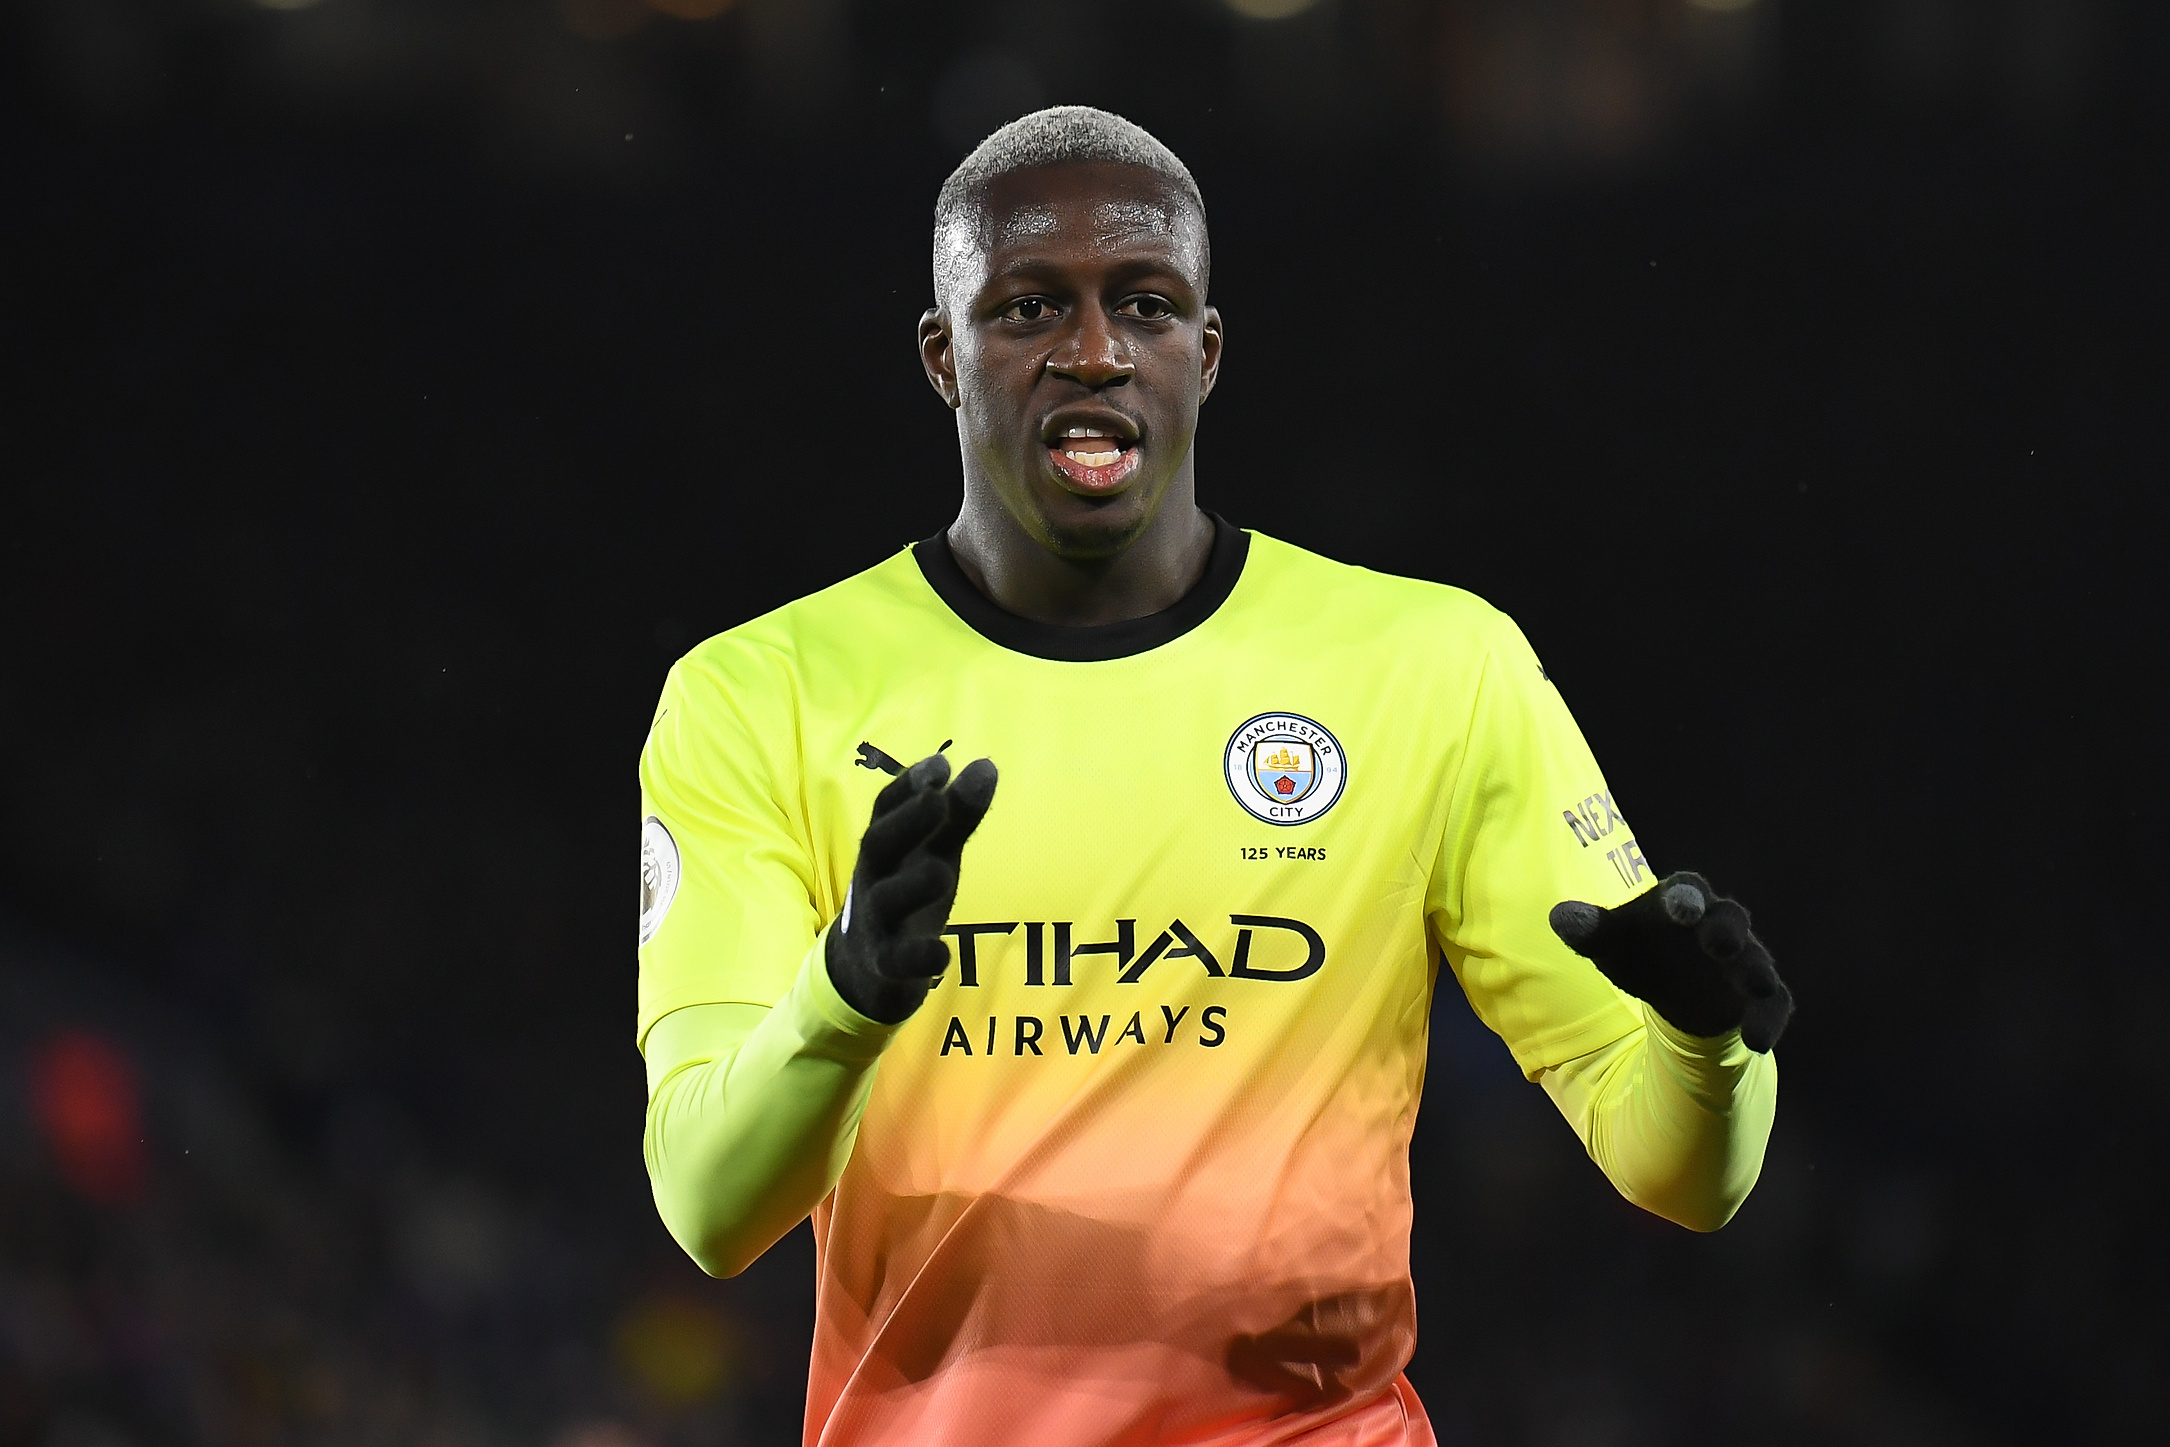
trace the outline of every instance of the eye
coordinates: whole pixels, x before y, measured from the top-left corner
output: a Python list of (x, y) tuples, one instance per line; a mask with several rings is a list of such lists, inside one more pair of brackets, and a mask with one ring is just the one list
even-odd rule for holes
[(1175, 307), (1165, 298), (1150, 294), (1144, 294), (1126, 299), (1118, 308), (1118, 314), (1146, 320), (1163, 320), (1175, 316)]
[(1045, 297), (1029, 296), (1012, 301), (998, 314), (1005, 319), (1026, 322), (1034, 322), (1051, 318), (1055, 313), (1055, 308)]

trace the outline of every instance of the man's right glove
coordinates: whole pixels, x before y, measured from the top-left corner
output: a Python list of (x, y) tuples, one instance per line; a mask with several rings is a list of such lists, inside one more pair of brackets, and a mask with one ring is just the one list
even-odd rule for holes
[(825, 962), (833, 986), (848, 1005), (869, 1018), (894, 1025), (911, 1016), (948, 963), (949, 950), (941, 935), (957, 892), (962, 848), (990, 807), (998, 776), (990, 760), (980, 759), (966, 766), (951, 784), (948, 760), (937, 753), (912, 766), (882, 790), (875, 801), (871, 825), (864, 835), (843, 913), (827, 937)]
[(1691, 1035), (1715, 1038), (1737, 1027), (1750, 1050), (1767, 1053), (1777, 1041), (1793, 1011), (1792, 995), (1778, 975), (1770, 952), (1751, 931), (1749, 913), (1739, 902), (1719, 895), (1701, 875), (1685, 872), (1674, 874), (1618, 908), (1607, 910), (1581, 901), (1562, 901), (1549, 912), (1552, 929), (1566, 944), (1590, 960), (1618, 987), (1650, 1005), (1666, 1022)]

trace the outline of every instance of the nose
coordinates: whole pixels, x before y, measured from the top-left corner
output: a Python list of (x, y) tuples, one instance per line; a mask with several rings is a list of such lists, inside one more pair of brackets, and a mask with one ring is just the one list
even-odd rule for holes
[(1087, 305), (1076, 312), (1077, 323), (1068, 329), (1046, 364), (1049, 371), (1095, 391), (1125, 384), (1136, 371), (1126, 343), (1099, 307)]

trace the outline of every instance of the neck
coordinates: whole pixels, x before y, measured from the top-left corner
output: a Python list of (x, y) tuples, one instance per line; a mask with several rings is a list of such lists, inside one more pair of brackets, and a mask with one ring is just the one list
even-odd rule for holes
[(1072, 627), (1098, 626), (1149, 616), (1174, 606), (1201, 580), (1211, 555), (1214, 525), (1196, 506), (1194, 488), (1186, 476), (1173, 486), (1147, 525), (1111, 554), (1087, 557), (1065, 556), (1033, 537), (999, 501), (968, 492), (963, 510), (946, 533), (951, 552), (973, 586), (1006, 612), (1035, 622)]

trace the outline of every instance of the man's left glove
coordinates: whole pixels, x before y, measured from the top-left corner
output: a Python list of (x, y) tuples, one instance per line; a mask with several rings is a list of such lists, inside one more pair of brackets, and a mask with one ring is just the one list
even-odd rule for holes
[(1736, 901), (1721, 896), (1698, 874), (1676, 873), (1622, 906), (1608, 910), (1578, 901), (1562, 901), (1549, 912), (1550, 927), (1575, 951), (1592, 960), (1615, 985), (1649, 1004), (1665, 1021), (1689, 1035), (1718, 1037), (1737, 1027), (1750, 1050), (1767, 1053), (1780, 1037), (1793, 1010), (1792, 995), (1778, 975), (1770, 952), (1751, 931), (1748, 911)]

